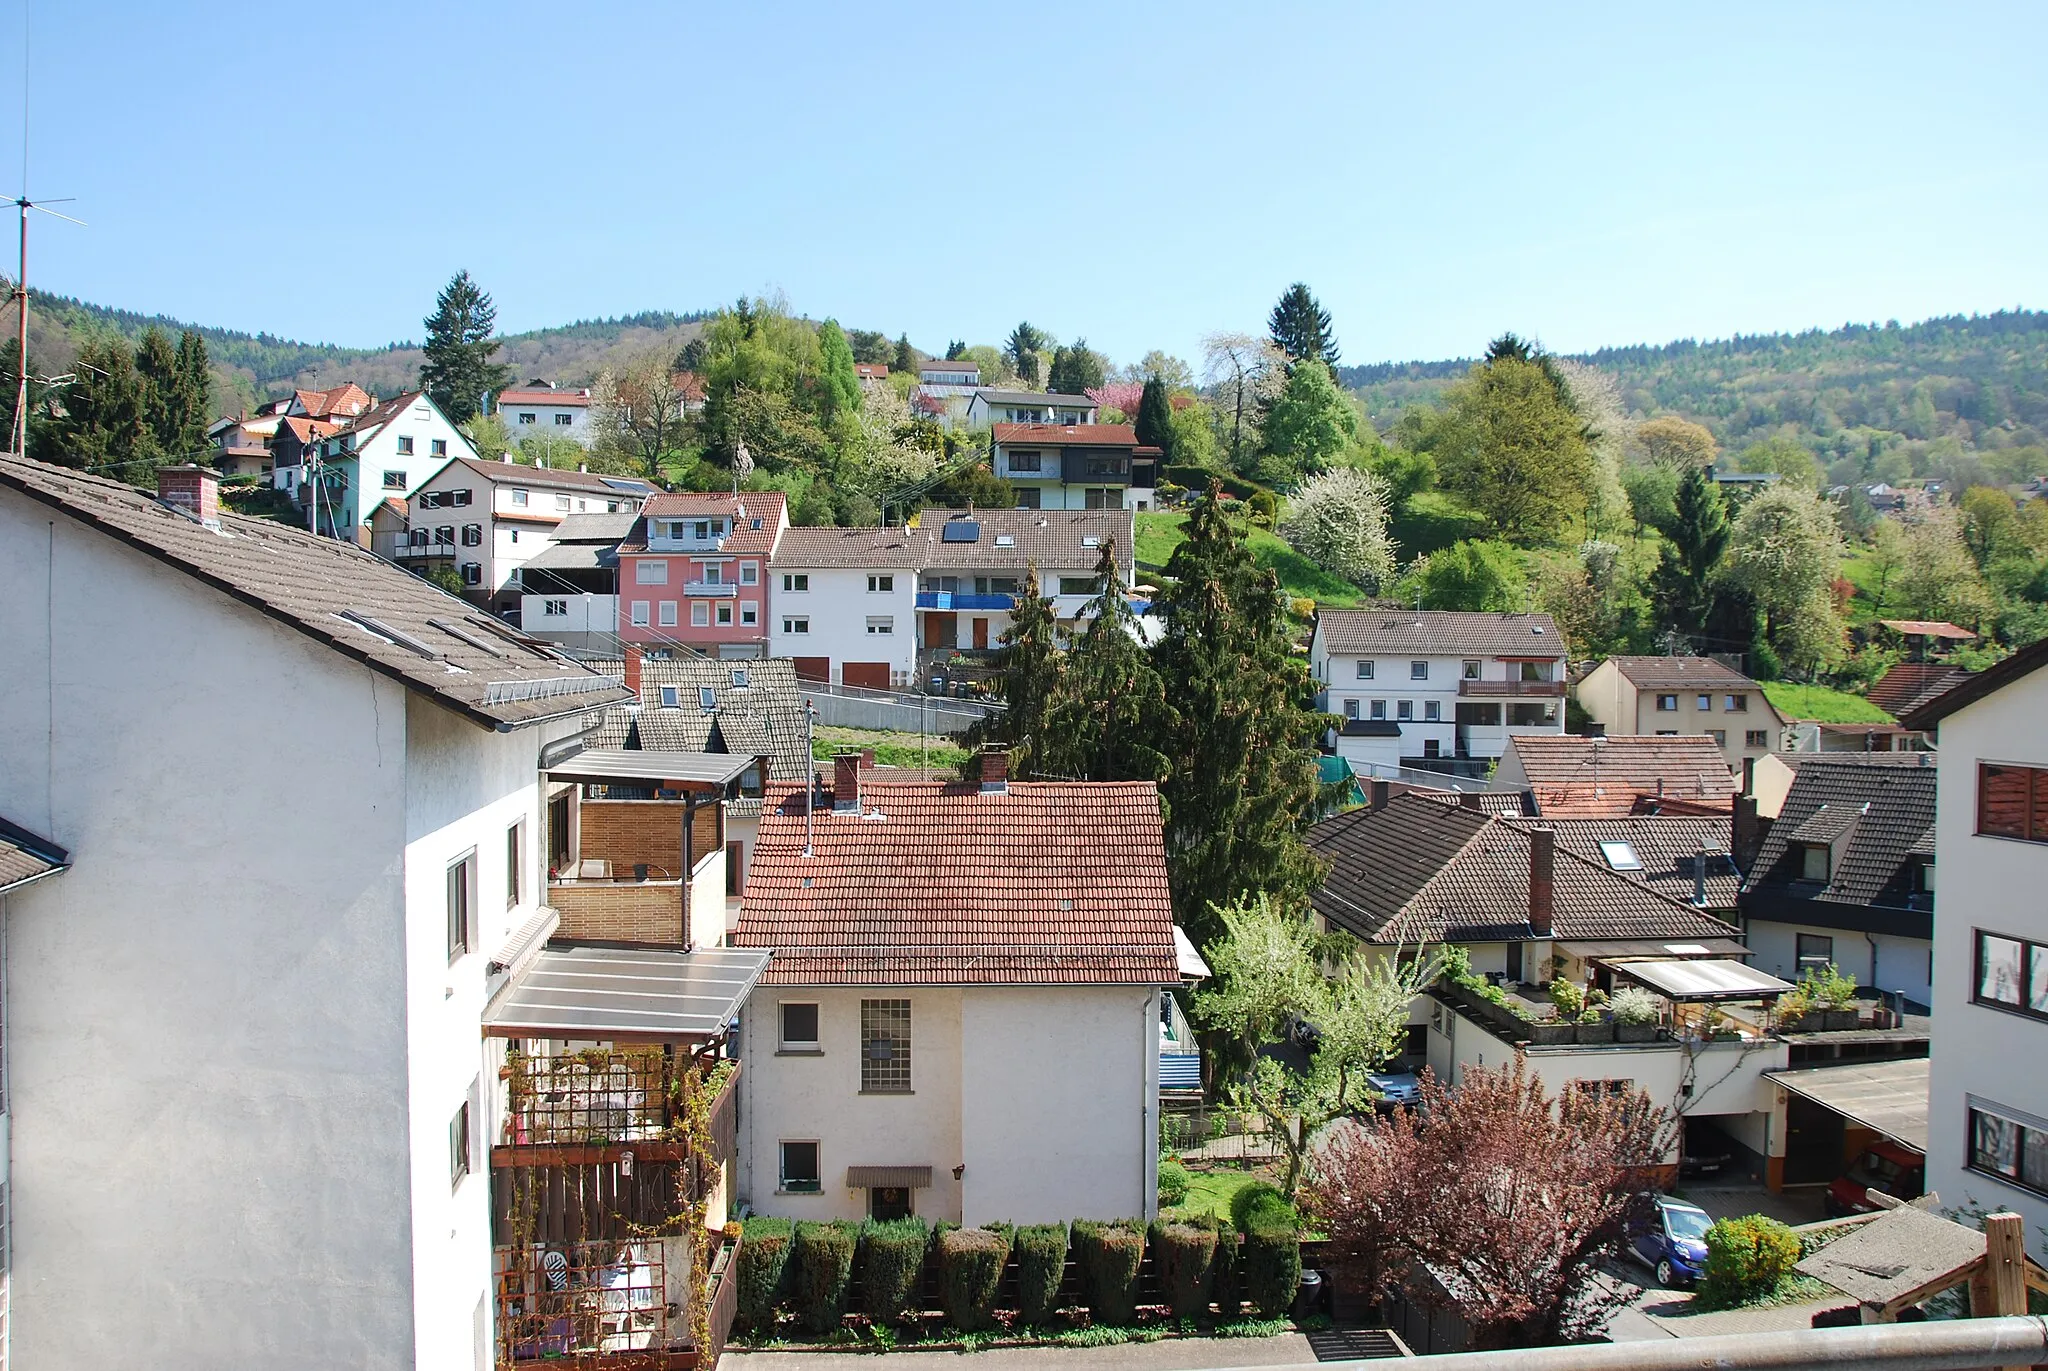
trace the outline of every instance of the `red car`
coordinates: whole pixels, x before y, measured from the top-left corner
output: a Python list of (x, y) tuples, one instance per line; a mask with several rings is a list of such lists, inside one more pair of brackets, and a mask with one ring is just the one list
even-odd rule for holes
[(1889, 1141), (1880, 1140), (1855, 1161), (1846, 1173), (1831, 1183), (1825, 1197), (1825, 1207), (1831, 1217), (1875, 1211), (1879, 1206), (1868, 1199), (1868, 1191), (1875, 1190), (1902, 1201), (1917, 1198), (1924, 1193), (1925, 1159), (1922, 1154)]

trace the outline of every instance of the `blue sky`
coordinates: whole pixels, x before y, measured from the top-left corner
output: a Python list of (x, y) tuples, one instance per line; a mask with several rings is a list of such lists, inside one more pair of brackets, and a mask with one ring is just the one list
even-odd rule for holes
[[(2048, 304), (2048, 181), (2037, 62), (2048, 41), (2048, 5), (1659, 6), (1085, 5), (976, 6), (358, 3), (341, 7), (32, 0), (32, 193), (71, 197), (89, 229), (36, 220), (30, 283), (95, 301), (308, 340), (370, 345), (412, 336), (445, 278), (467, 266), (495, 296), (505, 331), (651, 308), (690, 309), (779, 288), (800, 311), (942, 347), (949, 338), (995, 343), (1020, 318), (1128, 361), (1156, 346), (1192, 359), (1205, 332), (1256, 328), (1288, 282), (1306, 279), (1332, 313), (1346, 362), (1470, 355), (1510, 327), (1561, 350)], [(19, 178), (22, 0), (0, 0), (0, 179)]]

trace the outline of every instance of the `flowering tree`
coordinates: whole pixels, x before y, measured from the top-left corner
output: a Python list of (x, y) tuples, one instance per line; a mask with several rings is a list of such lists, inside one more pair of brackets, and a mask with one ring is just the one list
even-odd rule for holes
[(1383, 1294), (1398, 1282), (1423, 1301), (1447, 1304), (1467, 1323), (1479, 1349), (1580, 1342), (1597, 1335), (1624, 1297), (1616, 1286), (1599, 1279), (1599, 1264), (1618, 1249), (1626, 1207), (1671, 1146), (1668, 1119), (1641, 1091), (1571, 1088), (1553, 1101), (1519, 1053), (1511, 1067), (1466, 1069), (1455, 1092), (1425, 1072), (1419, 1106), (1335, 1128), (1313, 1158), (1306, 1202), (1371, 1297)]
[(1113, 381), (1102, 386), (1089, 389), (1086, 394), (1104, 409), (1113, 409), (1128, 417), (1136, 416), (1143, 390), (1143, 381), (1135, 382)]
[(1290, 502), (1289, 513), (1280, 530), (1287, 541), (1317, 565), (1375, 592), (1394, 577), (1396, 545), (1388, 533), (1390, 490), (1385, 480), (1374, 473), (1353, 468), (1339, 468), (1307, 479)]

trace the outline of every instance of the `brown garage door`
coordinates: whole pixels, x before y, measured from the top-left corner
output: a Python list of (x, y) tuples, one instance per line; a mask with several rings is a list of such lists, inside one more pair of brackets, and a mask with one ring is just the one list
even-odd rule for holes
[(793, 657), (792, 662), (794, 673), (798, 679), (822, 683), (830, 683), (830, 668), (829, 657)]
[(888, 662), (845, 662), (842, 667), (842, 682), (846, 685), (887, 691), (891, 685), (891, 668)]

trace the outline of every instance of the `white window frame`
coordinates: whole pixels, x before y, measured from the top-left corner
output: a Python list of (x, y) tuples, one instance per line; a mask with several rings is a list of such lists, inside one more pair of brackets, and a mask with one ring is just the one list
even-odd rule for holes
[(782, 590), (786, 593), (809, 593), (809, 573), (784, 573), (782, 577)]
[(678, 609), (676, 601), (668, 600), (659, 601), (659, 626), (664, 627), (678, 627)]
[(740, 574), (739, 583), (743, 586), (752, 586), (758, 584), (758, 564), (753, 562), (742, 562), (740, 566)]
[(667, 559), (636, 559), (635, 568), (635, 585), (667, 585), (669, 581)]
[(714, 621), (717, 626), (724, 627), (732, 626), (734, 618), (734, 601), (720, 601), (715, 604)]
[(867, 588), (869, 594), (893, 594), (893, 574), (869, 574), (867, 578)]
[(1374, 661), (1370, 659), (1359, 659), (1356, 663), (1355, 680), (1374, 680)]
[(631, 627), (649, 627), (651, 622), (651, 602), (645, 601), (631, 601), (629, 611)]
[(743, 601), (740, 607), (740, 621), (743, 626), (756, 626), (759, 621), (759, 604), (755, 601)]
[(702, 600), (694, 600), (690, 602), (691, 610), (690, 622), (692, 627), (710, 627), (710, 605), (708, 601)]
[(1410, 680), (1429, 680), (1429, 662), (1425, 660), (1410, 660)]
[(800, 636), (808, 636), (810, 631), (810, 621), (808, 616), (784, 616), (782, 622), (782, 632), (787, 635)]
[[(809, 1053), (821, 1053), (822, 1009), (820, 1002), (800, 1000), (781, 1001), (778, 1007), (778, 1039), (780, 1052)], [(812, 1023), (813, 1033), (809, 1039), (792, 1039), (787, 1036), (787, 1010), (792, 1007), (809, 1007), (813, 1012)]]
[(893, 636), (894, 626), (894, 616), (866, 616), (866, 633), (870, 636)]

